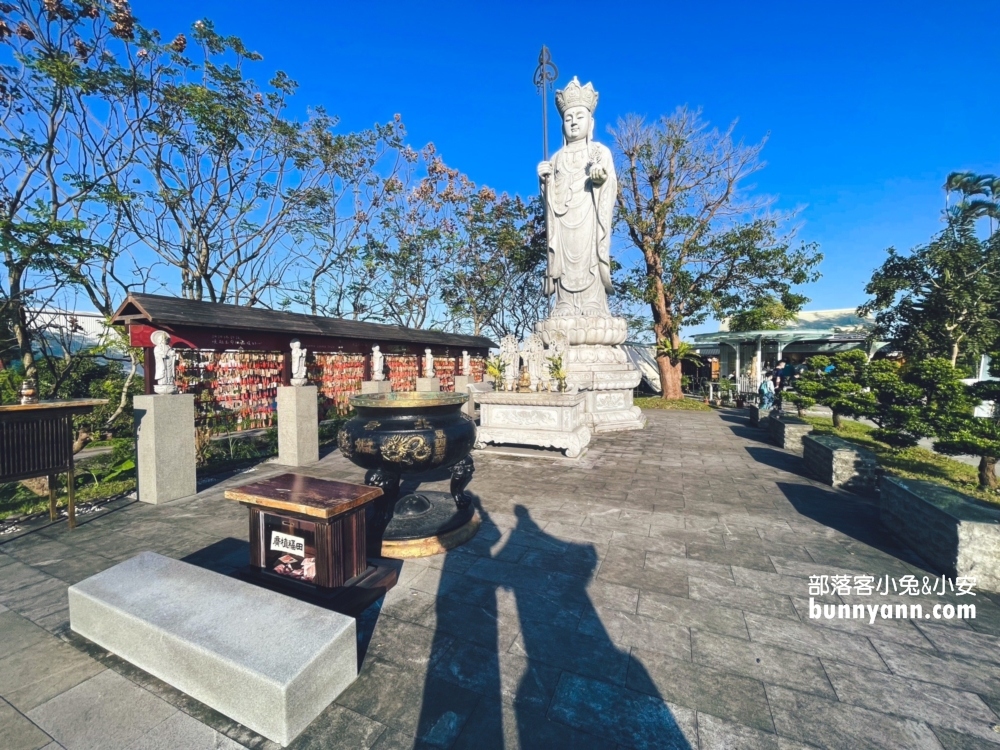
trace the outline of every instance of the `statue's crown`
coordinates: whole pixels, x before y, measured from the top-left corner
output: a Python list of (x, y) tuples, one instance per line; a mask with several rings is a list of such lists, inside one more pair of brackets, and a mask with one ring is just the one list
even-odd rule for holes
[(582, 87), (576, 75), (571, 81), (564, 89), (556, 91), (556, 104), (561, 116), (569, 108), (577, 106), (583, 106), (593, 115), (598, 99), (598, 94), (590, 82)]

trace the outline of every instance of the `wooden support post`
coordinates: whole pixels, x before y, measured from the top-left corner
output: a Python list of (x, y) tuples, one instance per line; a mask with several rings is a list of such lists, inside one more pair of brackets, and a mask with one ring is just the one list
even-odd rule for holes
[(282, 386), (291, 386), (292, 367), (291, 362), (291, 353), (288, 349), (282, 352)]
[(50, 521), (57, 521), (57, 475), (51, 474), (48, 477), (49, 505)]
[(153, 347), (143, 347), (144, 356), (143, 360), (144, 378), (144, 391), (145, 395), (153, 395), (154, 391), (155, 377), (155, 364), (154, 351)]
[(71, 462), (67, 475), (68, 503), (68, 527), (73, 530), (76, 526), (75, 511), (75, 491), (74, 468)]

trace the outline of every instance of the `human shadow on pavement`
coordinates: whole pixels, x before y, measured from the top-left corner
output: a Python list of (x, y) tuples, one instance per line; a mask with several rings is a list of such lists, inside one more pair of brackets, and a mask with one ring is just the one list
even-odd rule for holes
[[(488, 541), (478, 549), (476, 577), (467, 574), (469, 553), (459, 548), (448, 553), (444, 563), (436, 605), (438, 617), (432, 658), (439, 649), (446, 650), (428, 673), (418, 740), (447, 747), (544, 749), (620, 747), (665, 750), (692, 750), (689, 743), (645, 667), (627, 650), (614, 645), (586, 589), (600, 562), (593, 544), (564, 541), (544, 532), (523, 505), (513, 508), (518, 522), (495, 552)], [(448, 713), (431, 692), (436, 678), (462, 682), (483, 696), (454, 746), (442, 741), (446, 732), (438, 730)], [(453, 601), (467, 589), (471, 598), (494, 622), (493, 628), (477, 625), (477, 646), (467, 646), (442, 633), (443, 617), (456, 615)], [(514, 608), (520, 632), (502, 657), (497, 637), (506, 632)], [(514, 602), (498, 611), (498, 592)], [(480, 506), (484, 529), (497, 530)], [(516, 685), (504, 684), (519, 674)]]

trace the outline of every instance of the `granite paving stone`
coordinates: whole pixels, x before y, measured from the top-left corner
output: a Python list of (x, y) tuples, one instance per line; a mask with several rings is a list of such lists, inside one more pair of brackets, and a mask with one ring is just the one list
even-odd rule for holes
[(50, 640), (42, 641), (38, 646), (22, 649), (0, 659), (0, 695), (20, 711), (26, 712), (103, 671), (104, 666), (69, 645), (50, 635)]
[(736, 585), (724, 583), (714, 579), (705, 579), (695, 576), (688, 577), (690, 599), (712, 602), (724, 606), (762, 613), (778, 617), (783, 617), (798, 620), (798, 615), (789, 597), (781, 595), (751, 590)]
[(436, 661), (432, 671), (435, 676), (489, 697), (498, 689), (503, 700), (511, 704), (516, 703), (527, 705), (543, 712), (548, 706), (562, 670), (515, 653), (505, 652), (501, 653), (466, 642), (456, 642)]
[(939, 727), (932, 727), (935, 733), (944, 750), (996, 750), (997, 746), (994, 742), (987, 741), (975, 736), (961, 733)]
[(228, 738), (184, 713), (178, 711), (156, 726), (134, 742), (127, 746), (126, 750), (176, 750), (180, 748), (187, 750), (242, 750), (244, 746)]
[(696, 741), (697, 733), (695, 712), (656, 697), (622, 687), (564, 672), (561, 677), (548, 714), (549, 718), (572, 727), (637, 750), (689, 750)]
[[(564, 724), (547, 718), (544, 712), (520, 706), (515, 709), (506, 703), (499, 704), (481, 701), (470, 717), (453, 747), (457, 750), (583, 750), (613, 750), (624, 746), (615, 741), (572, 729)], [(405, 745), (405, 750), (410, 750), (411, 745)]]
[(699, 746), (702, 750), (808, 750), (807, 746), (780, 737), (775, 734), (762, 731), (701, 712), (697, 714)]
[(928, 650), (909, 647), (891, 641), (873, 638), (872, 643), (893, 674), (980, 694), (1000, 697), (1000, 667), (988, 661), (966, 659), (961, 657)]
[(983, 659), (996, 663), (1000, 663), (1000, 637), (952, 626), (922, 622), (917, 623), (917, 627), (926, 637), (934, 647), (943, 652), (973, 659)]
[[(763, 434), (743, 425), (745, 417), (722, 410), (711, 413), (651, 411), (644, 431), (596, 434), (585, 457), (576, 461), (477, 453), (472, 491), (484, 522), (475, 540), (445, 555), (401, 562), (398, 585), (358, 620), (364, 659), (358, 679), (293, 742), (293, 748), (350, 747), (398, 750), (421, 748), (638, 748), (803, 750), (807, 748), (1000, 748), (1000, 656), (1000, 608), (991, 596), (976, 596), (977, 616), (963, 621), (810, 619), (808, 582), (811, 575), (934, 575), (879, 527), (877, 506), (804, 477), (801, 457), (766, 447)], [(123, 502), (110, 512), (86, 515), (76, 530), (46, 523), (0, 540), (0, 697), (0, 724), (25, 732), (31, 749), (54, 743), (73, 717), (96, 711), (67, 742), (88, 746), (93, 718), (110, 726), (101, 747), (213, 747), (276, 750), (276, 745), (67, 630), (66, 587), (146, 548), (228, 575), (247, 562), (247, 511), (222, 497), (225, 488), (288, 470), (269, 462), (212, 486), (192, 498), (157, 506)], [(302, 472), (312, 476), (361, 482), (365, 473), (334, 450)], [(819, 604), (839, 604), (863, 598), (830, 594), (814, 597)], [(420, 486), (447, 491), (448, 477), (429, 479)], [(906, 600), (926, 607), (947, 598), (918, 596)], [(119, 696), (95, 708), (94, 695)]]
[(859, 750), (940, 750), (941, 744), (928, 724), (909, 719), (900, 719), (878, 712), (775, 686), (766, 685), (767, 697), (777, 731), (781, 735), (822, 748), (855, 748)]
[[(477, 693), (447, 681), (377, 659), (368, 659), (357, 681), (349, 687), (336, 699), (336, 703), (380, 723), (410, 736), (418, 736), (429, 743), (447, 747), (454, 742), (480, 698)], [(413, 696), (423, 696), (423, 700), (415, 700)]]
[(578, 629), (582, 633), (596, 637), (608, 637), (615, 645), (624, 650), (635, 648), (665, 653), (679, 659), (691, 660), (690, 630), (686, 627), (665, 624), (661, 621), (635, 614), (598, 608), (595, 612), (588, 612), (581, 619)]
[(733, 575), (729, 565), (710, 562), (687, 558), (682, 558), (655, 552), (648, 552), (646, 555), (645, 568), (653, 571), (661, 571), (680, 572), (705, 578), (711, 578), (719, 580), (725, 583), (734, 583)]
[(782, 618), (774, 618), (748, 612), (745, 616), (751, 640), (788, 649), (797, 652), (835, 659), (881, 671), (888, 671), (881, 658), (867, 638), (824, 628), (807, 625)]
[(21, 713), (4, 700), (0, 700), (0, 739), (5, 750), (38, 750), (52, 746), (52, 738)]
[(640, 649), (632, 649), (626, 686), (631, 689), (659, 696), (670, 702), (698, 711), (702, 711), (765, 731), (774, 731), (763, 683), (755, 679), (684, 660), (675, 659), (661, 653)]
[(507, 651), (521, 655), (533, 661), (545, 664), (570, 672), (603, 679), (615, 684), (624, 684), (628, 665), (628, 651), (619, 649), (604, 633), (595, 635), (541, 623), (525, 623), (523, 629)]
[(693, 630), (691, 636), (693, 662), (717, 669), (749, 677), (768, 683), (796, 689), (836, 700), (837, 696), (827, 676), (822, 663), (818, 658), (780, 648), (742, 639), (732, 638), (705, 631)]
[(998, 718), (976, 694), (833, 662), (824, 659), (826, 672), (840, 700), (846, 703), (923, 721), (929, 724), (980, 737), (1000, 744), (1000, 735), (992, 729)]
[(175, 713), (177, 709), (111, 670), (106, 670), (27, 712), (28, 717), (60, 744), (73, 750), (103, 750), (110, 747), (126, 747)]
[(638, 614), (684, 627), (696, 628), (744, 639), (749, 638), (743, 612), (737, 609), (722, 606), (712, 603), (654, 592), (647, 592), (643, 590), (640, 594)]

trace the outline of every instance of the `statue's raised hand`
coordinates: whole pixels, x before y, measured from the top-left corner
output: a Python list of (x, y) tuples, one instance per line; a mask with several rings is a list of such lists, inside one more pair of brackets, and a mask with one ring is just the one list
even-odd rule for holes
[(552, 165), (550, 161), (543, 161), (538, 164), (537, 171), (539, 178), (543, 180), (547, 179), (552, 173)]
[(593, 165), (590, 170), (590, 179), (593, 185), (598, 187), (604, 184), (608, 178), (608, 173), (605, 167), (598, 165)]

